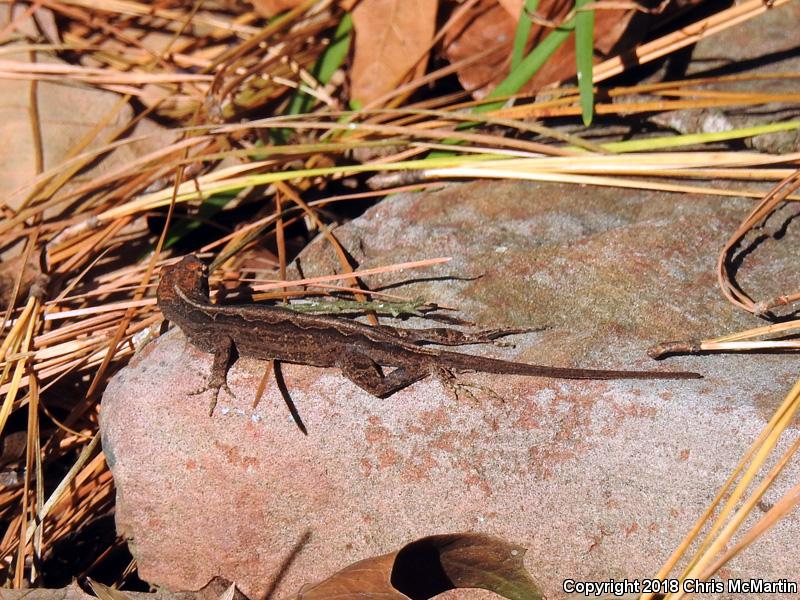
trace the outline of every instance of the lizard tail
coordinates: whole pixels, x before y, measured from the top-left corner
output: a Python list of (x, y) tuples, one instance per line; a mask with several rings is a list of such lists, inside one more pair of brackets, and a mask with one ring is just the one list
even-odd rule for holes
[(441, 351), (437, 361), (443, 367), (458, 370), (484, 372), (492, 373), (567, 379), (593, 379), (598, 380), (621, 379), (667, 379), (671, 380), (688, 379), (701, 379), (702, 375), (694, 372), (680, 371), (642, 371), (591, 369), (554, 367), (514, 362), (452, 352)]

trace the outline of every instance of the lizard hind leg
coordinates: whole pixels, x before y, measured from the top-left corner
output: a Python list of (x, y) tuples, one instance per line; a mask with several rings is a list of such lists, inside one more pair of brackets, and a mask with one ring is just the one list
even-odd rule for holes
[(430, 374), (428, 370), (422, 367), (417, 368), (411, 367), (399, 367), (388, 373), (384, 374), (380, 366), (369, 356), (352, 348), (344, 353), (337, 365), (345, 377), (362, 389), (379, 398), (385, 398), (406, 387), (426, 377)]
[(479, 400), (476, 394), (483, 393), (497, 401), (504, 404), (504, 400), (492, 389), (486, 386), (468, 382), (460, 381), (456, 374), (450, 369), (443, 367), (437, 367), (433, 374), (437, 378), (444, 388), (452, 394), (456, 401), (461, 401), (462, 394), (466, 395), (469, 400), (474, 404), (479, 404)]

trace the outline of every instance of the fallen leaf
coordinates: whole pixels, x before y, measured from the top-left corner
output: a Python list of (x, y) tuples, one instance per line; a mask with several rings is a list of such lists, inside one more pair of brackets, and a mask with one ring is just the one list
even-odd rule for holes
[[(54, 168), (67, 159), (72, 151), (90, 135), (95, 134), (84, 150), (89, 151), (105, 145), (134, 116), (134, 109), (129, 105), (119, 108), (120, 94), (92, 87), (45, 80), (36, 83), (40, 143), (44, 170)], [(0, 148), (0, 197), (12, 210), (17, 210), (32, 189), (32, 182), (37, 175), (35, 130), (31, 120), (31, 81), (5, 79), (0, 86), (0, 139), (4, 140)], [(143, 137), (139, 141), (123, 146), (96, 160), (56, 193), (57, 198), (92, 178), (127, 164), (146, 153), (162, 148), (178, 138), (179, 134), (145, 118), (127, 133), (132, 137)], [(11, 22), (16, 22), (21, 34), (35, 39), (40, 35), (38, 27), (52, 22), (55, 29), (55, 18), (47, 8), (37, 7), (35, 19), (23, 19), (26, 8), (18, 3), (11, 13), (0, 15), (0, 30)], [(4, 45), (4, 60), (29, 63), (32, 58), (22, 39)], [(47, 52), (35, 52), (37, 63), (65, 64)], [(45, 218), (58, 213), (58, 209), (44, 211)], [(100, 128), (98, 124), (109, 115), (114, 116)]]
[(472, 62), (457, 71), (457, 75), (462, 86), (477, 98), (482, 98), (508, 74), (516, 20), (501, 6), (494, 0), (482, 0), (455, 22), (444, 37), (445, 54), (450, 63), (454, 63), (466, 60), (489, 48), (495, 49), (478, 62)]
[(3, 466), (18, 462), (24, 455), (27, 442), (27, 437), (26, 432), (21, 431), (6, 433), (3, 437), (3, 441), (0, 445), (2, 452), (0, 452), (0, 466)]
[(511, 17), (516, 21), (521, 12), (524, 0), (497, 0), (498, 4), (502, 6)]
[[(483, 588), (510, 600), (544, 600), (544, 595), (524, 567), (525, 548), (485, 534), (462, 533), (428, 536), (412, 542), (395, 552), (360, 561), (345, 568), (322, 582), (305, 586), (292, 600), (420, 600), (426, 600), (449, 590), (463, 588)], [(120, 591), (95, 582), (89, 582), (100, 600), (247, 600), (230, 582), (217, 577), (202, 589), (194, 592), (170, 592), (163, 590), (152, 593)], [(3, 600), (96, 600), (74, 584), (63, 589), (5, 590), (1, 596)]]
[(82, 591), (77, 584), (72, 584), (64, 588), (54, 589), (35, 588), (31, 589), (3, 590), (2, 600), (96, 600), (94, 597)]
[(400, 84), (424, 72), (427, 65), (429, 50), (435, 31), (438, 0), (362, 0), (352, 12), (355, 38), (353, 60), (350, 76), (351, 86), (351, 98), (365, 106), (393, 89)]
[(463, 588), (482, 588), (512, 600), (539, 600), (545, 597), (523, 566), (523, 559), (526, 549), (498, 538), (482, 534), (464, 533), (430, 536), (412, 542), (396, 552), (364, 560), (353, 564), (320, 583), (304, 587), (292, 600), (321, 600), (335, 597), (340, 600), (425, 600), (452, 589)]
[[(446, 57), (451, 64), (466, 59), (489, 48), (496, 48), (483, 61), (469, 64), (458, 70), (457, 75), (462, 86), (477, 98), (485, 96), (509, 74), (511, 52), (521, 4), (518, 0), (481, 0), (458, 20), (444, 37), (443, 44)], [(614, 55), (632, 47), (642, 39), (655, 20), (667, 17), (639, 12), (632, 9), (620, 9), (596, 10), (594, 50), (602, 55)], [(574, 36), (554, 53), (519, 93), (534, 93), (548, 84), (572, 78), (576, 73)], [(574, 0), (541, 0), (535, 15), (552, 23), (560, 23), (574, 6)], [(533, 22), (526, 54), (545, 38), (553, 29), (550, 25)], [(689, 5), (698, 0), (688, 0)]]
[(12, 301), (12, 297), (17, 280), (21, 274), (20, 285), (16, 295), (17, 303), (23, 303), (27, 297), (31, 287), (42, 275), (38, 253), (34, 252), (28, 256), (28, 260), (23, 265), (24, 253), (0, 262), (0, 305), (3, 311)]
[(99, 600), (132, 600), (130, 596), (125, 592), (109, 587), (99, 582), (89, 580), (89, 584), (95, 594)]

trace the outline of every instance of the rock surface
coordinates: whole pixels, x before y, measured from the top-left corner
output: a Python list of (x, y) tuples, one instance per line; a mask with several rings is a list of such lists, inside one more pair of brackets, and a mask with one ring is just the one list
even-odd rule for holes
[[(309, 434), (300, 432), (272, 379), (258, 407), (251, 406), (265, 363), (239, 359), (227, 377), (236, 398), (222, 394), (214, 417), (206, 414), (210, 394), (189, 397), (209, 373), (212, 358), (188, 345), (180, 331), (172, 331), (146, 347), (107, 387), (101, 411), (102, 443), (118, 489), (117, 522), (135, 554), (142, 579), (173, 589), (197, 589), (217, 574), (235, 582), (250, 598), (282, 597), (357, 560), (393, 550), (422, 535), (469, 530), (491, 533), (528, 547), (527, 566), (552, 599), (560, 597), (562, 579), (599, 580), (648, 577), (654, 574), (705, 508), (797, 377), (796, 358), (785, 355), (731, 355), (672, 359), (661, 365), (646, 359), (643, 350), (658, 340), (719, 335), (758, 324), (720, 298), (713, 275), (717, 251), (752, 205), (742, 200), (520, 183), (493, 182), (451, 186), (435, 193), (391, 197), (336, 233), (363, 268), (437, 256), (452, 256), (454, 261), (429, 270), (367, 279), (370, 286), (459, 308), (460, 314), (484, 326), (547, 326), (539, 333), (514, 337), (515, 348), (467, 347), (466, 351), (542, 364), (616, 368), (683, 368), (704, 372), (704, 381), (623, 382), (567, 381), (477, 374), (458, 377), (477, 386), (457, 397), (439, 381), (427, 379), (383, 401), (370, 397), (334, 371), (283, 365), (285, 384)], [(724, 570), (723, 577), (797, 578), (799, 518), (788, 517)], [(782, 242), (771, 241), (747, 257), (739, 275), (744, 287), (770, 294), (799, 275), (790, 240), (799, 225), (793, 223)], [(298, 261), (306, 276), (335, 270), (331, 250), (318, 242)], [(774, 503), (800, 473), (795, 461), (763, 502)], [(483, 593), (451, 592), (450, 597), (483, 597)]]

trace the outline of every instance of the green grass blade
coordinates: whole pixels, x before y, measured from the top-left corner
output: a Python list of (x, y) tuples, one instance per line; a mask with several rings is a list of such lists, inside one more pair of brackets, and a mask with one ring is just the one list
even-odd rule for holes
[(689, 134), (643, 139), (638, 139), (602, 144), (603, 149), (614, 152), (632, 152), (653, 151), (666, 148), (672, 148), (690, 145), (694, 145), (748, 138), (771, 133), (800, 129), (800, 120), (792, 120), (735, 129), (719, 132)]
[(512, 51), (511, 68), (512, 71), (517, 68), (522, 61), (525, 49), (532, 25), (531, 20), (527, 14), (535, 12), (538, 6), (539, 0), (525, 0), (520, 13), (514, 39)]
[[(311, 73), (320, 84), (327, 84), (335, 72), (343, 63), (348, 53), (352, 37), (352, 18), (348, 12), (341, 20), (334, 33), (330, 44), (317, 61), (312, 69)], [(307, 93), (299, 90), (294, 94), (285, 114), (300, 114), (309, 112), (313, 104), (314, 98)]]
[(583, 123), (587, 126), (591, 125), (593, 114), (593, 83), (592, 79), (593, 61), (593, 50), (594, 10), (579, 10), (593, 0), (576, 0), (575, 5), (577, 12), (575, 19), (575, 44), (577, 75)]
[[(488, 96), (491, 97), (512, 95), (518, 92), (533, 76), (550, 57), (566, 40), (575, 28), (575, 21), (574, 16), (549, 33), (542, 42), (533, 49), (521, 62), (518, 67), (512, 70), (509, 74)], [(502, 102), (485, 104), (477, 108), (475, 112), (482, 112), (494, 110), (502, 107)]]
[(345, 14), (335, 32), (331, 43), (318, 62), (316, 76), (321, 83), (327, 84), (337, 69), (343, 64), (349, 50), (352, 38), (352, 19), (350, 13)]

